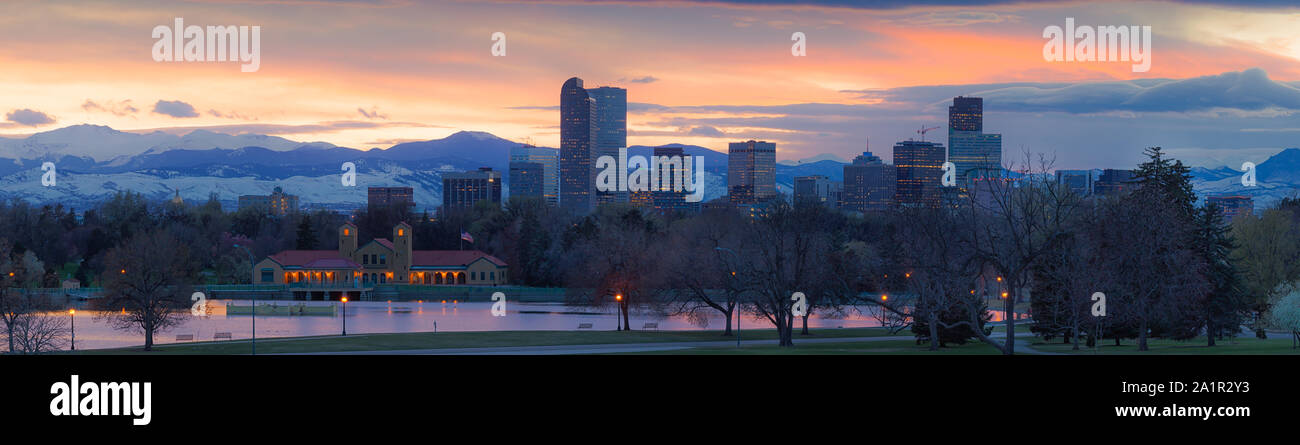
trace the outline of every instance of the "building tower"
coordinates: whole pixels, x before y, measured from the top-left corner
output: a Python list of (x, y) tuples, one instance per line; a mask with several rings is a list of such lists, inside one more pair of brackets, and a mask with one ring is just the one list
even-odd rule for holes
[(339, 254), (343, 257), (355, 261), (354, 255), (357, 249), (357, 227), (350, 222), (343, 225), (339, 228)]
[(413, 252), (412, 243), (412, 235), (411, 226), (404, 222), (401, 222), (393, 228), (393, 246), (394, 254), (390, 264), (394, 275), (390, 281), (403, 282), (409, 282), (410, 269), (412, 262), (412, 256)]
[(579, 214), (589, 213), (595, 206), (595, 143), (597, 133), (596, 120), (597, 105), (583, 86), (583, 80), (575, 77), (567, 80), (561, 88), (561, 113), (560, 182), (560, 205), (564, 208)]

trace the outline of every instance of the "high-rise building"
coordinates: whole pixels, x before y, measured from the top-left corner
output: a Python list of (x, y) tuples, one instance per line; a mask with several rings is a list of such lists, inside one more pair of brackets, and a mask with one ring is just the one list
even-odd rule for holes
[(500, 204), (502, 196), (502, 184), (500, 172), (494, 171), (489, 167), (483, 167), (478, 170), (458, 173), (448, 173), (443, 175), (443, 212), (470, 209), (479, 201), (487, 201)]
[(794, 177), (793, 188), (793, 202), (815, 202), (833, 208), (838, 208), (842, 197), (843, 183), (839, 181), (833, 181), (823, 175), (812, 175)]
[[(548, 205), (556, 206), (559, 201), (559, 157), (557, 151), (549, 148), (540, 148), (529, 145), (512, 148), (510, 152), (510, 162), (537, 163), (542, 165), (541, 178), (542, 191), (540, 195)], [(516, 186), (512, 168), (511, 176), (509, 180), (512, 195), (516, 195)]]
[(970, 180), (976, 178), (994, 178), (1002, 176), (1002, 134), (991, 134), (975, 131), (957, 131), (949, 130), (949, 148), (948, 161), (953, 163), (956, 171), (956, 179), (960, 184), (965, 184)]
[[(616, 160), (618, 156), (618, 149), (627, 146), (627, 89), (606, 86), (587, 90), (589, 97), (595, 101), (596, 108), (594, 124), (596, 128), (595, 138), (593, 143), (596, 159), (602, 156), (609, 156)], [(597, 203), (620, 202), (628, 202), (628, 191), (597, 192)]]
[(560, 206), (583, 215), (594, 209), (596, 203), (594, 186), (596, 153), (595, 148), (597, 133), (597, 106), (584, 87), (582, 79), (574, 77), (567, 80), (562, 87), (560, 100), (561, 106), (561, 144), (559, 157), (560, 177)]
[(412, 207), (416, 204), (413, 199), (413, 191), (412, 187), (368, 187), (367, 200), (368, 207), (384, 207), (395, 204), (402, 203), (408, 206)]
[(1133, 170), (1119, 169), (1104, 169), (1094, 184), (1093, 188), (1095, 194), (1103, 196), (1119, 194), (1124, 191), (1129, 190), (1133, 187), (1135, 173)]
[(510, 197), (533, 197), (541, 199), (545, 202), (545, 164), (534, 162), (512, 161), (509, 165)]
[(1240, 217), (1253, 215), (1254, 206), (1253, 197), (1245, 195), (1219, 195), (1206, 197), (1207, 203), (1214, 204), (1218, 206), (1223, 216), (1223, 221), (1228, 224)]
[(897, 169), (892, 165), (884, 164), (880, 158), (873, 155), (870, 151), (866, 151), (854, 158), (853, 162), (843, 167), (843, 183), (842, 206), (845, 210), (861, 212), (886, 210), (894, 206), (897, 186)]
[(269, 215), (283, 215), (295, 213), (299, 210), (299, 199), (297, 196), (284, 193), (281, 187), (277, 186), (270, 195), (242, 195), (237, 198), (238, 209), (242, 209), (252, 207), (264, 207)]
[[(682, 147), (674, 147), (664, 146), (654, 148), (651, 162), (656, 164), (656, 173), (660, 179), (657, 188), (651, 190), (651, 201), (655, 209), (661, 213), (688, 212), (692, 213), (700, 211), (700, 202), (689, 202), (685, 199), (689, 194), (684, 187), (693, 179), (687, 176), (692, 165), (692, 158), (684, 153)], [(661, 158), (675, 159), (679, 162), (660, 162)], [(681, 188), (677, 189), (676, 184), (680, 182)]]
[(751, 140), (744, 142), (734, 142), (729, 144), (728, 159), (728, 193), (731, 203), (753, 204), (770, 200), (776, 197), (775, 176), (775, 143)]
[(954, 98), (953, 105), (949, 107), (949, 129), (957, 131), (968, 131), (983, 132), (982, 111), (982, 98), (976, 97), (965, 97), (959, 96)]
[(988, 134), (983, 132), (983, 98), (958, 96), (953, 99), (953, 105), (949, 106), (948, 141), (949, 151), (947, 160), (955, 165), (957, 181), (963, 185), (973, 178), (1002, 177), (1002, 134)]
[(946, 148), (940, 143), (908, 140), (899, 142), (893, 147), (894, 159), (897, 169), (897, 179), (896, 200), (899, 205), (904, 206), (938, 207), (940, 203), (940, 195), (939, 191)]
[(1094, 182), (1094, 175), (1092, 170), (1056, 170), (1056, 180), (1058, 184), (1063, 186), (1080, 196), (1089, 196), (1093, 194)]

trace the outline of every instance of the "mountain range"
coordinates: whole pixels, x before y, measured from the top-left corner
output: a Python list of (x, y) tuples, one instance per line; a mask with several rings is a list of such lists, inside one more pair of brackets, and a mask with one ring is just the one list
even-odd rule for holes
[[(203, 201), (213, 192), (228, 209), (233, 209), (239, 195), (268, 194), (277, 186), (298, 197), (305, 207), (347, 209), (365, 206), (367, 186), (412, 186), (418, 207), (429, 210), (441, 204), (442, 173), (490, 167), (507, 175), (510, 149), (520, 144), (481, 131), (461, 131), (441, 139), (398, 144), (385, 149), (358, 150), (322, 142), (299, 142), (273, 136), (253, 134), (231, 135), (198, 129), (182, 136), (157, 131), (143, 134), (118, 131), (105, 126), (76, 125), (20, 138), (0, 138), (0, 199), (20, 198), (38, 204), (57, 203), (76, 208), (88, 208), (120, 191), (131, 190), (153, 199), (167, 199), (178, 193), (186, 201)], [(1241, 172), (1228, 168), (1192, 168), (1193, 183), (1199, 195), (1231, 193), (1254, 196), (1258, 208), (1283, 197), (1292, 196), (1300, 186), (1300, 149), (1288, 148), (1257, 165), (1257, 187), (1242, 187), (1240, 181)], [(780, 162), (775, 167), (778, 190), (789, 194), (795, 176), (820, 175), (841, 181), (844, 162), (832, 155), (820, 155), (793, 162)], [(726, 195), (727, 154), (694, 145), (666, 144), (683, 149), (683, 154), (705, 157), (705, 200)], [(343, 162), (353, 162), (357, 167), (357, 187), (343, 187), (339, 179)], [(41, 186), (42, 162), (54, 162), (59, 170), (55, 187)], [(653, 146), (630, 146), (627, 155), (651, 156)]]

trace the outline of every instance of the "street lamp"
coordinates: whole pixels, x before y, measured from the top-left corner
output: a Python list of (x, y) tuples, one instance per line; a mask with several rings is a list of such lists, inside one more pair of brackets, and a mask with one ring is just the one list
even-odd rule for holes
[[(250, 289), (250, 295), (252, 299), (251, 313), (252, 319), (252, 334), (251, 338), (252, 350), (252, 355), (256, 355), (256, 291)], [(253, 281), (254, 256), (248, 248), (239, 244), (235, 244), (232, 246), (243, 250), (248, 254), (250, 261), (250, 286)]]
[(75, 308), (71, 308), (73, 309), (69, 309), (69, 314), (71, 322), (71, 337), (70, 350), (75, 351)]
[(346, 337), (346, 303), (348, 302), (348, 298), (345, 296), (341, 298), (342, 306), (342, 335)]
[(615, 313), (616, 317), (616, 331), (621, 331), (622, 329), (621, 307), (622, 295), (617, 293), (615, 297), (616, 303), (616, 308)]

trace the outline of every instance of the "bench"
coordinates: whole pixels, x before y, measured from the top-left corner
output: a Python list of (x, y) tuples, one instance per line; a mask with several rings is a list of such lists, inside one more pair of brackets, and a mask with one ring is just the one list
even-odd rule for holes
[(231, 340), (232, 336), (231, 332), (216, 332), (214, 335), (213, 339), (215, 340), (222, 339)]
[(643, 325), (642, 329), (645, 330), (658, 330), (658, 323), (656, 322), (648, 322)]
[(578, 329), (592, 329), (593, 325), (592, 323), (580, 323), (577, 328)]
[(176, 336), (176, 341), (193, 341), (194, 339), (194, 335), (192, 334), (179, 334), (177, 335)]

